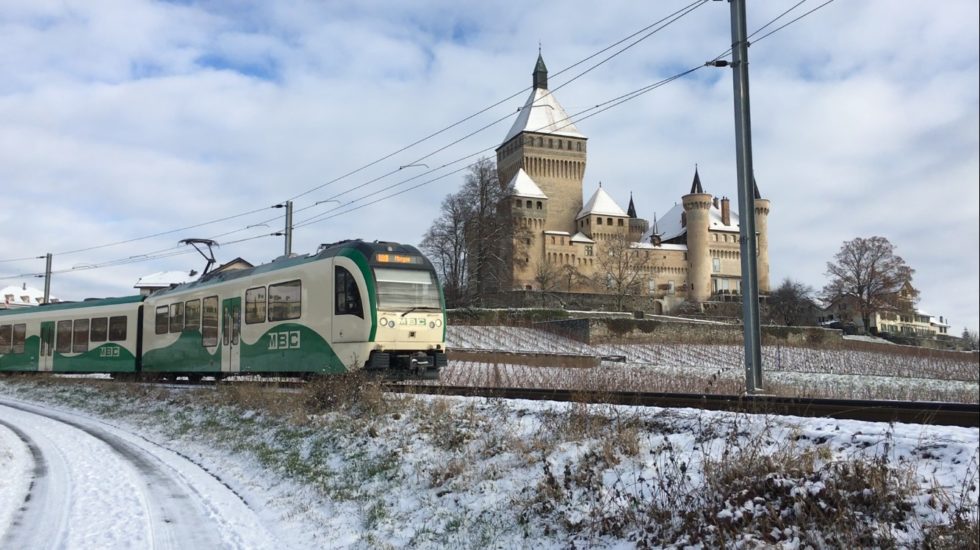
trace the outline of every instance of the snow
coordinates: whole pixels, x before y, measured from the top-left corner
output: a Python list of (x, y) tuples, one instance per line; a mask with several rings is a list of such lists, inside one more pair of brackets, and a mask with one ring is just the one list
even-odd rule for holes
[[(682, 225), (681, 220), (684, 209), (682, 204), (675, 204), (663, 217), (658, 219), (657, 227), (664, 241), (673, 239), (686, 233), (687, 228)], [(726, 225), (722, 221), (721, 209), (713, 205), (709, 209), (709, 230), (731, 233), (739, 232), (739, 216), (733, 207), (730, 211), (730, 223)], [(652, 234), (652, 226), (643, 236), (643, 241), (649, 241)]]
[(535, 183), (531, 177), (521, 167), (508, 185), (513, 188), (513, 196), (529, 198), (541, 198), (546, 199), (547, 197), (539, 187)]
[(607, 216), (628, 217), (627, 213), (623, 210), (609, 194), (602, 188), (600, 183), (600, 185), (592, 196), (586, 203), (576, 217), (578, 219), (590, 215), (600, 215)]
[[(3, 305), (8, 307), (35, 306), (40, 304), (43, 300), (43, 291), (37, 289), (23, 284), (19, 286), (15, 285), (8, 286), (0, 289), (0, 296), (4, 300)], [(53, 302), (58, 301), (56, 297), (52, 296), (49, 298)]]
[(546, 89), (536, 88), (532, 91), (511, 128), (503, 141), (504, 144), (521, 132), (529, 132), (581, 138), (586, 138), (575, 126), (566, 112), (551, 92)]
[[(195, 488), (202, 507), (213, 510), (216, 518), (189, 527), (225, 532), (220, 547), (280, 547), (284, 548), (476, 548), (604, 548), (717, 546), (717, 540), (690, 541), (683, 526), (694, 515), (705, 513), (694, 523), (733, 528), (735, 546), (792, 548), (813, 546), (811, 534), (792, 521), (752, 523), (759, 517), (803, 517), (816, 507), (834, 506), (834, 473), (860, 459), (869, 467), (883, 466), (912, 485), (909, 494), (878, 495), (874, 485), (860, 489), (855, 498), (907, 505), (910, 515), (899, 526), (873, 514), (842, 526), (869, 520), (903, 546), (917, 546), (930, 522), (949, 523), (959, 506), (976, 512), (980, 432), (976, 429), (672, 409), (457, 397), (381, 395), (359, 408), (344, 406), (311, 416), (270, 411), (303, 401), (286, 392), (276, 406), (249, 400), (228, 401), (235, 389), (121, 385), (96, 377), (0, 378), (0, 403), (34, 403), (48, 414), (109, 434), (150, 453)], [(147, 547), (146, 535), (131, 531), (145, 514), (133, 499), (141, 478), (101, 443), (51, 421), (36, 420), (0, 405), (0, 542), (8, 534), (32, 482), (34, 465), (30, 450), (5, 423), (61, 443), (73, 481), (68, 499), (75, 508), (112, 510), (79, 526), (66, 548)], [(599, 376), (617, 369), (656, 369), (660, 378), (676, 376), (681, 370), (711, 372), (741, 355), (738, 346), (701, 346), (686, 356), (683, 346), (592, 346), (521, 327), (450, 327), (449, 337), (456, 346), (584, 352), (628, 352), (632, 364), (564, 371), (589, 371)], [(798, 350), (782, 349), (783, 364), (820, 370), (822, 361), (834, 364), (815, 374), (784, 369), (768, 375), (796, 377), (789, 383), (804, 384), (819, 378), (854, 376), (828, 370), (874, 372), (876, 363), (865, 355), (820, 354), (818, 362), (801, 359)], [(754, 459), (769, 456), (792, 467), (770, 473), (761, 486), (746, 486), (743, 476), (721, 483), (725, 469)], [(888, 367), (900, 373), (876, 377), (899, 386), (911, 384), (907, 375), (956, 372), (912, 361)], [(494, 365), (504, 379), (517, 371), (518, 365)], [(641, 515), (652, 511), (673, 511), (664, 521)], [(932, 380), (938, 384), (977, 384), (972, 380)], [(246, 504), (250, 511), (228, 511), (236, 501)], [(484, 367), (453, 362), (451, 369)]]

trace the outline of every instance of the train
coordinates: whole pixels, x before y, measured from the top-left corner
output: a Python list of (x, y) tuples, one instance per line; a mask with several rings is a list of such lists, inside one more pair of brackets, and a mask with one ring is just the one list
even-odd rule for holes
[(196, 280), (144, 296), (98, 299), (0, 311), (0, 372), (103, 373), (118, 377), (197, 380), (242, 375), (305, 377), (362, 370), (399, 378), (432, 379), (446, 363), (446, 303), (432, 263), (412, 245), (378, 241), (347, 240), (322, 246), (313, 254), (280, 258), (270, 263), (244, 269), (208, 272)]

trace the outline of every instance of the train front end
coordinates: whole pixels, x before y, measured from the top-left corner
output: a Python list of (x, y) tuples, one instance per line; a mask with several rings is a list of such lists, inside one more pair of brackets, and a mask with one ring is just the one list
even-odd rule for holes
[(414, 246), (389, 243), (374, 243), (369, 263), (372, 277), (376, 316), (376, 330), (373, 347), (365, 367), (370, 371), (384, 370), (393, 375), (415, 378), (437, 378), (439, 370), (446, 365), (445, 337), (446, 331), (446, 317), (443, 295), (433, 266)]

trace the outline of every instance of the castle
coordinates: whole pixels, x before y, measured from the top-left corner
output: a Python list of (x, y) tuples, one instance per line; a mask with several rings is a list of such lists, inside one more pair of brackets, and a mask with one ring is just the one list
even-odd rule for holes
[[(740, 293), (740, 256), (738, 214), (731, 209), (730, 200), (705, 193), (696, 167), (689, 194), (652, 225), (637, 216), (632, 196), (626, 211), (599, 185), (589, 199), (583, 202), (583, 181), (587, 159), (587, 137), (577, 129), (548, 87), (548, 71), (540, 53), (533, 74), (533, 90), (496, 153), (498, 178), (513, 193), (501, 210), (510, 218), (514, 231), (508, 252), (502, 287), (518, 290), (608, 294), (622, 293), (649, 298), (657, 312), (667, 313), (685, 301), (699, 303)], [(760, 294), (769, 292), (769, 270), (767, 220), (771, 202), (762, 198), (755, 186), (754, 212), (758, 239), (758, 274)]]

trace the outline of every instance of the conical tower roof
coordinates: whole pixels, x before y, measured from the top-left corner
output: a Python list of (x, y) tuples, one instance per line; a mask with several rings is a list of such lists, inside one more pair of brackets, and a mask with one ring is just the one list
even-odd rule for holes
[(599, 187), (575, 218), (578, 219), (588, 215), (597, 215), (627, 217), (628, 215), (602, 187), (600, 183)]
[(554, 96), (547, 88), (547, 70), (540, 52), (533, 75), (533, 88), (523, 107), (519, 110), (519, 114), (503, 141), (505, 143), (522, 132), (531, 132), (581, 138), (586, 138), (575, 126), (566, 112)]
[(697, 167), (696, 167), (691, 189), (690, 194), (700, 194), (704, 193), (704, 191), (700, 179)]

